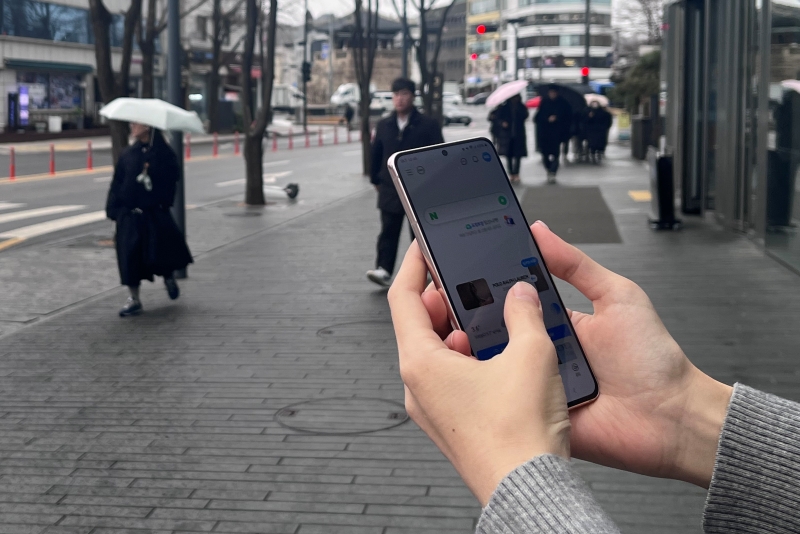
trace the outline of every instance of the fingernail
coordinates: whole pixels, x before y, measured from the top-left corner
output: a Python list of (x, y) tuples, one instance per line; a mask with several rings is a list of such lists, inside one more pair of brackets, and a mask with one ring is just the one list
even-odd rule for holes
[(547, 224), (541, 220), (537, 220), (536, 222), (535, 220), (535, 224), (539, 224), (543, 226), (544, 227), (549, 230), (549, 228)]
[(525, 282), (517, 282), (512, 288), (511, 290), (515, 298), (528, 301), (538, 306), (540, 302), (536, 289), (531, 285)]

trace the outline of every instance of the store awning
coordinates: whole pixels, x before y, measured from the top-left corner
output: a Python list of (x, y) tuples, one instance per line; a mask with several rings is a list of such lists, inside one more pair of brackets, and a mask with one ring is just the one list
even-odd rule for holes
[(93, 65), (68, 63), (52, 62), (17, 59), (5, 59), (5, 67), (17, 70), (42, 71), (51, 72), (92, 73), (94, 69)]

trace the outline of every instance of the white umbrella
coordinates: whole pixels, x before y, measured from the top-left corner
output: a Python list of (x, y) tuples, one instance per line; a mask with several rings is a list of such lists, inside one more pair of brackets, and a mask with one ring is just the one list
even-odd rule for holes
[(522, 90), (526, 88), (528, 84), (528, 80), (519, 80), (515, 81), (509, 82), (498, 87), (487, 99), (485, 104), (487, 108), (492, 109), (498, 106), (515, 95), (520, 94)]
[(111, 120), (115, 120), (140, 123), (162, 130), (176, 130), (197, 133), (205, 133), (202, 122), (196, 112), (185, 110), (159, 99), (145, 99), (122, 97), (114, 100), (99, 110), (101, 115)]
[(607, 97), (597, 94), (592, 93), (584, 95), (585, 101), (586, 99), (587, 104), (591, 104), (593, 102), (597, 102), (603, 107), (608, 107), (609, 101)]

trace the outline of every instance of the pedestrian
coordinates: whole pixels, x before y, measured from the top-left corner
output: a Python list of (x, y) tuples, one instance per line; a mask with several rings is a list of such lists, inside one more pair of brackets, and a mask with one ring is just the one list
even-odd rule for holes
[(405, 409), (452, 463), (483, 508), (476, 530), (478, 534), (557, 532), (619, 534), (619, 529), (605, 513), (571, 464), (572, 457), (644, 475), (679, 480), (708, 489), (703, 519), (705, 533), (800, 533), (800, 471), (800, 404), (738, 384), (732, 387), (712, 379), (693, 365), (666, 329), (646, 294), (633, 282), (602, 267), (577, 248), (564, 242), (539, 221), (530, 228), (551, 272), (583, 293), (593, 304), (594, 314), (573, 312), (571, 318), (598, 382), (599, 395), (594, 402), (568, 411), (556, 351), (543, 323), (541, 305), (536, 289), (525, 281), (512, 286), (504, 303), (504, 320), (511, 338), (504, 352), (485, 362), (471, 358), (467, 333), (452, 329), (441, 293), (427, 283), (427, 266), (417, 243), (412, 243), (388, 297), (399, 348), (399, 367), (405, 386)]
[(162, 276), (170, 299), (177, 299), (180, 293), (173, 271), (185, 268), (193, 260), (185, 240), (168, 210), (173, 204), (177, 183), (181, 172), (176, 154), (166, 142), (160, 131), (140, 123), (130, 123), (131, 134), (137, 141), (122, 153), (116, 165), (106, 205), (106, 216), (116, 222), (115, 244), (121, 283), (129, 288), (130, 296), (118, 314), (122, 317), (140, 314), (143, 310), (139, 293), (141, 280), (153, 281), (155, 276)]
[(588, 159), (593, 163), (598, 163), (604, 155), (608, 140), (608, 134), (612, 125), (613, 119), (610, 113), (597, 101), (593, 101), (583, 114), (583, 129), (585, 133)]
[(373, 282), (384, 287), (389, 286), (395, 265), (400, 235), (405, 217), (404, 209), (393, 183), (387, 167), (388, 158), (395, 152), (444, 142), (440, 124), (434, 119), (419, 112), (414, 106), (415, 90), (415, 82), (405, 78), (397, 78), (391, 86), (394, 111), (390, 115), (378, 123), (371, 149), (371, 181), (378, 193), (378, 207), (380, 211), (381, 229), (378, 239), (375, 269), (367, 271), (367, 278)]
[(527, 143), (525, 122), (528, 117), (528, 110), (522, 103), (520, 95), (515, 95), (502, 103), (492, 114), (492, 131), (496, 139), (495, 144), (499, 155), (507, 157), (510, 179), (511, 183), (521, 183), (519, 177), (521, 158), (527, 157)]
[(347, 130), (348, 132), (351, 131), (352, 122), (354, 115), (354, 110), (350, 103), (345, 103), (343, 117), (346, 124)]
[(547, 183), (555, 183), (559, 165), (560, 149), (564, 138), (569, 139), (573, 117), (572, 109), (568, 102), (559, 94), (557, 87), (549, 86), (546, 97), (542, 98), (537, 112), (533, 119), (536, 127), (536, 134), (537, 146), (542, 155), (543, 164), (547, 172)]

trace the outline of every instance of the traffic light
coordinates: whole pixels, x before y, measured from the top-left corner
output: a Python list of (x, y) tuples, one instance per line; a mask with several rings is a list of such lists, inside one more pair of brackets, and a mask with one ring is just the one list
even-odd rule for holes
[(302, 64), (302, 78), (304, 82), (309, 82), (311, 79), (311, 66), (310, 62), (306, 61), (305, 60)]
[(590, 67), (585, 66), (581, 68), (582, 83), (584, 84), (588, 84), (589, 80), (590, 71)]
[(478, 58), (478, 54), (476, 53), (472, 53), (470, 57), (471, 60), (477, 60)]
[(482, 35), (486, 33), (486, 26), (482, 24), (481, 24), (476, 27), (476, 33), (480, 35)]
[(472, 31), (479, 36), (489, 33), (494, 33), (499, 30), (499, 26), (496, 24), (479, 24), (472, 27)]

